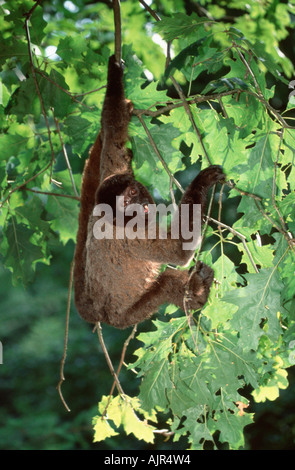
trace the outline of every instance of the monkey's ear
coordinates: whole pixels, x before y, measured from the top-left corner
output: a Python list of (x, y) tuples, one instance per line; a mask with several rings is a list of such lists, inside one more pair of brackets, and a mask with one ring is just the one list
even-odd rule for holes
[(116, 205), (116, 196), (120, 196), (131, 183), (131, 179), (129, 175), (114, 175), (116, 176), (111, 176), (105, 179), (96, 192), (95, 201), (96, 204), (108, 204), (114, 209)]

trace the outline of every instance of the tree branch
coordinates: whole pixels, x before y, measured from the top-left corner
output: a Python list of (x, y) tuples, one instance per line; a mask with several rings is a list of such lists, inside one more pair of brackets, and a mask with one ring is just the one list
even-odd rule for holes
[[(55, 157), (52, 140), (51, 139), (51, 132), (44, 104), (35, 72), (35, 68), (33, 60), (33, 56), (31, 43), (29, 26), (29, 22), (33, 13), (36, 8), (41, 2), (43, 0), (38, 0), (35, 4), (30, 10), (29, 12), (24, 15), (26, 19), (25, 20), (25, 31), (27, 40), (29, 57), (30, 68), (38, 97), (40, 102), (42, 114), (43, 114), (47, 129), (50, 148), (51, 150), (51, 165), (55, 161)], [(52, 175), (52, 166), (51, 168), (51, 177)]]
[(116, 61), (120, 64), (121, 64), (122, 56), (122, 52), (121, 25), (121, 17), (120, 0), (113, 0), (114, 23), (115, 29), (115, 55)]
[(64, 349), (60, 367), (60, 380), (57, 386), (57, 389), (62, 402), (68, 412), (70, 412), (71, 411), (66, 402), (63, 396), (61, 389), (62, 384), (65, 380), (64, 373), (64, 367), (66, 359), (68, 341), (69, 321), (70, 312), (71, 298), (72, 286), (74, 267), (74, 263), (72, 260), (70, 272), (70, 276), (68, 292), (67, 310), (66, 317), (66, 323), (64, 341)]
[(66, 198), (73, 199), (79, 201), (80, 201), (80, 197), (78, 196), (74, 196), (66, 194), (61, 194), (59, 193), (42, 191), (31, 188), (23, 187), (24, 190), (32, 192), (37, 194), (41, 194), (51, 196), (61, 197)]
[[(28, 183), (32, 181), (36, 178), (41, 174), (45, 172), (50, 166), (51, 168), (51, 161), (45, 168), (41, 170), (36, 174), (31, 177), (23, 183), (16, 187), (11, 190), (8, 195), (0, 205), (0, 207), (3, 207), (4, 205), (9, 199), (14, 192), (19, 190), (26, 186)], [(24, 188), (27, 189), (29, 188)]]
[(114, 378), (117, 388), (118, 391), (120, 395), (124, 395), (124, 392), (122, 388), (117, 375), (114, 369), (112, 362), (108, 353), (108, 351), (104, 342), (102, 331), (102, 327), (100, 322), (97, 322), (95, 327), (93, 331), (97, 330), (98, 337), (104, 354), (109, 368), (111, 373)]

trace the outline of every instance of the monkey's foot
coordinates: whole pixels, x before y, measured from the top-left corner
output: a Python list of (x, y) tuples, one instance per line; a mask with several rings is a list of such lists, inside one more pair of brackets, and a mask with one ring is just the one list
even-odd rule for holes
[(189, 304), (190, 308), (194, 309), (198, 309), (202, 307), (207, 301), (214, 276), (214, 271), (208, 266), (200, 261), (196, 265), (193, 269), (194, 271), (189, 282), (188, 295), (185, 300), (189, 300)]

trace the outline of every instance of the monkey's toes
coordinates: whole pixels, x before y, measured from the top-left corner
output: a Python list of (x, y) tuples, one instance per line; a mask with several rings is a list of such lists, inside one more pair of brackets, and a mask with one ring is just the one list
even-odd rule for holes
[(196, 272), (204, 281), (208, 281), (211, 283), (213, 282), (214, 274), (214, 273), (213, 269), (204, 263), (200, 261), (198, 261), (196, 265)]

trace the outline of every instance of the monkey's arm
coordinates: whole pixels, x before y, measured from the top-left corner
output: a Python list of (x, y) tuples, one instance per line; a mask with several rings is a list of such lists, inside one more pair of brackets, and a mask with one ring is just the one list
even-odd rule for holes
[(225, 179), (225, 176), (223, 172), (221, 167), (217, 165), (211, 165), (200, 172), (194, 179), (190, 184), (182, 198), (179, 204), (190, 204), (188, 205), (197, 204), (201, 204), (202, 208), (202, 218), (206, 207), (207, 197), (209, 189), (215, 184)]
[(168, 268), (161, 274), (151, 288), (145, 292), (139, 300), (120, 317), (121, 325), (117, 325), (124, 328), (137, 323), (149, 317), (158, 310), (159, 306), (166, 302), (177, 306), (184, 309), (184, 297), (188, 292), (190, 308), (195, 310), (200, 308), (206, 303), (210, 290), (211, 285), (213, 281), (213, 270), (208, 266), (200, 262), (196, 266), (196, 270), (191, 277), (187, 270), (182, 271)]
[[(174, 216), (166, 238), (162, 239), (158, 236), (154, 239), (149, 239), (147, 234), (146, 240), (134, 240), (130, 252), (130, 254), (140, 258), (164, 264), (171, 264), (183, 266), (187, 265), (192, 257), (201, 240), (201, 229), (204, 212), (206, 207), (208, 190), (215, 184), (225, 178), (220, 166), (213, 165), (201, 171), (188, 187), (179, 205), (179, 209)], [(187, 205), (185, 209), (183, 205)]]

